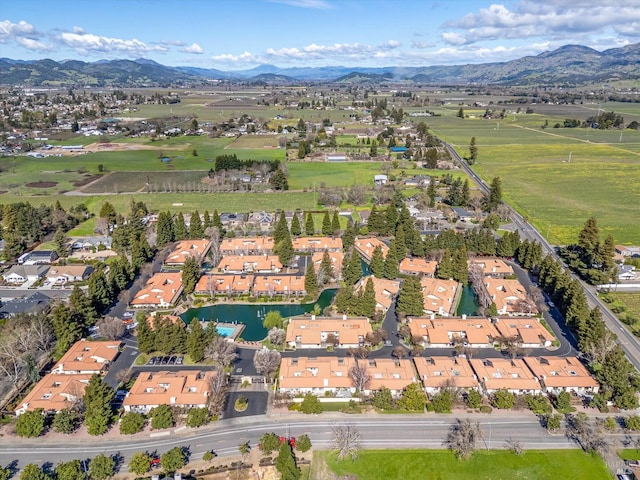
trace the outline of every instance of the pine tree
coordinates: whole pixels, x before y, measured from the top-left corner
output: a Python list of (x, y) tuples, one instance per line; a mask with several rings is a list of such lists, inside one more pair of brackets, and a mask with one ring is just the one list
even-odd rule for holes
[(162, 247), (168, 243), (174, 241), (174, 223), (170, 212), (160, 212), (158, 216), (158, 220), (156, 228), (156, 242), (158, 247)]
[(313, 215), (310, 211), (309, 213), (308, 211), (305, 224), (305, 233), (307, 236), (311, 236), (315, 235), (315, 227), (314, 222)]
[(409, 276), (404, 280), (400, 290), (396, 308), (397, 314), (403, 313), (410, 316), (421, 316), (424, 312), (424, 297), (423, 297), (421, 284), (419, 278), (414, 276)]
[(65, 233), (62, 227), (58, 227), (55, 233), (53, 240), (55, 245), (55, 249), (58, 254), (60, 258), (68, 258), (69, 250), (67, 246), (67, 242), (68, 238)]
[(298, 480), (302, 477), (302, 473), (299, 467), (297, 467), (295, 457), (291, 446), (287, 440), (281, 443), (278, 456), (275, 462), (276, 469), (281, 475), (281, 480)]
[(308, 295), (315, 297), (318, 292), (318, 279), (315, 270), (313, 262), (309, 261), (305, 273), (305, 289)]
[(398, 231), (395, 238), (391, 241), (390, 245), (390, 249), (393, 249), (398, 260), (399, 261), (406, 257), (406, 249), (404, 229), (398, 227)]
[(383, 277), (387, 279), (396, 279), (399, 275), (399, 262), (396, 255), (395, 249), (389, 249), (385, 259), (383, 273)]
[(382, 233), (385, 235), (391, 235), (395, 231), (397, 223), (398, 217), (398, 211), (395, 205), (392, 202), (387, 208), (384, 215), (384, 225)]
[(201, 221), (199, 212), (196, 209), (191, 215), (190, 219), (189, 234), (189, 238), (194, 239), (202, 239), (204, 236), (204, 228)]
[(277, 223), (274, 229), (273, 237), (274, 243), (276, 245), (282, 241), (286, 236), (290, 236), (286, 220), (285, 213), (281, 212)]
[(356, 285), (354, 284), (361, 278), (362, 274), (361, 259), (357, 252), (354, 251), (349, 258), (349, 262), (346, 269), (343, 269), (343, 279), (348, 286)]
[(188, 234), (183, 214), (180, 211), (176, 216), (174, 223), (174, 239), (177, 241), (184, 240), (188, 238)]
[(106, 307), (112, 303), (113, 299), (113, 293), (111, 289), (111, 285), (106, 276), (103, 269), (100, 269), (93, 272), (89, 278), (87, 293), (96, 312), (102, 312)]
[(289, 265), (295, 254), (291, 238), (288, 229), (285, 228), (283, 236), (279, 243), (275, 243), (274, 250), (274, 254), (278, 255), (280, 262), (285, 266)]
[(466, 248), (462, 246), (462, 248), (457, 249), (454, 253), (452, 261), (453, 267), (453, 278), (464, 285), (468, 284), (468, 260)]
[(470, 191), (469, 180), (467, 179), (466, 178), (462, 186), (461, 195), (461, 205), (464, 206), (468, 205), (471, 197), (470, 196)]
[(301, 235), (302, 231), (300, 222), (297, 211), (296, 213), (295, 211), (291, 222), (291, 235), (295, 237), (297, 237)]
[(138, 348), (140, 352), (145, 353), (150, 353), (154, 351), (155, 345), (155, 333), (151, 328), (146, 318), (138, 322), (137, 332), (137, 336)]
[(375, 315), (376, 306), (377, 304), (375, 296), (375, 291), (373, 281), (371, 278), (368, 278), (365, 287), (364, 291), (360, 300), (360, 306), (361, 314), (369, 318), (373, 318)]
[(336, 235), (339, 234), (340, 230), (341, 230), (339, 217), (338, 212), (337, 210), (334, 210), (331, 225), (332, 234)]
[(115, 393), (111, 387), (105, 383), (100, 375), (96, 374), (91, 377), (84, 392), (85, 418), (84, 422), (87, 426), (87, 430), (90, 435), (101, 435), (106, 433), (112, 420), (111, 400), (113, 400)]
[(376, 204), (374, 204), (370, 213), (369, 217), (367, 221), (367, 226), (370, 233), (382, 233), (384, 230), (384, 216), (379, 212)]
[(442, 259), (438, 265), (436, 272), (436, 277), (440, 279), (449, 279), (453, 278), (454, 274), (454, 267), (453, 265), (450, 250), (446, 249), (443, 254)]
[(200, 362), (204, 358), (205, 342), (205, 335), (200, 322), (197, 318), (193, 318), (189, 325), (189, 332), (187, 340), (187, 352), (193, 362)]
[(205, 210), (203, 214), (203, 228), (206, 232), (206, 229), (212, 226), (212, 223), (210, 215), (208, 210)]
[(64, 304), (59, 304), (52, 310), (52, 325), (55, 336), (57, 340), (54, 358), (59, 359), (68, 350), (70, 346), (82, 337), (83, 329), (83, 325), (78, 322), (78, 318), (73, 313), (71, 309)]
[(214, 210), (211, 221), (212, 226), (217, 227), (221, 232), (223, 228), (223, 227), (220, 216), (219, 215), (217, 209), (214, 209)]
[(477, 156), (478, 151), (476, 143), (476, 138), (475, 136), (471, 138), (471, 139), (469, 147), (469, 157), (468, 162), (471, 166), (472, 165), (476, 162)]
[(329, 283), (335, 276), (335, 274), (329, 253), (327, 250), (324, 250), (323, 256), (321, 262), (319, 272), (320, 270), (320, 275), (324, 284)]
[(332, 229), (330, 216), (328, 211), (325, 211), (325, 213), (323, 217), (322, 228), (322, 234), (326, 236), (331, 235), (332, 233)]
[(357, 234), (355, 227), (350, 224), (347, 228), (342, 234), (343, 250), (346, 251), (354, 245), (355, 238)]
[(372, 253), (371, 260), (369, 267), (372, 274), (377, 278), (383, 278), (384, 274), (384, 258), (381, 246), (377, 245), (374, 249)]
[(193, 292), (198, 281), (201, 275), (200, 266), (198, 262), (194, 256), (190, 256), (185, 260), (182, 272), (182, 281), (184, 293), (188, 295)]
[(489, 197), (486, 203), (486, 210), (491, 211), (497, 207), (502, 201), (502, 185), (500, 177), (494, 177), (491, 183), (490, 188)]

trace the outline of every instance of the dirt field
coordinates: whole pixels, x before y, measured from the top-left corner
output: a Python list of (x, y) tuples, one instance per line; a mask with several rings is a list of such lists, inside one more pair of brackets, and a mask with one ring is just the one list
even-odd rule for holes
[[(91, 144), (85, 145), (82, 149), (72, 150), (66, 150), (61, 147), (55, 147), (43, 153), (54, 155), (70, 156), (73, 157), (88, 153), (103, 152), (121, 152), (147, 150), (157, 151), (160, 148), (156, 145), (146, 145), (135, 143), (120, 143), (116, 142), (102, 143), (96, 142)], [(182, 150), (191, 146), (187, 143), (173, 146), (162, 145), (162, 150)]]

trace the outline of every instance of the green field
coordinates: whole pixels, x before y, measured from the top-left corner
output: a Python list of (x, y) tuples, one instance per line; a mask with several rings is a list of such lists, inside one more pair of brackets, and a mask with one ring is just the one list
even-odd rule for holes
[(624, 292), (619, 292), (614, 291), (606, 293), (599, 294), (607, 304), (609, 309), (622, 321), (629, 326), (632, 332), (636, 335), (640, 335), (640, 293)]
[(314, 453), (313, 470), (317, 473), (325, 461), (330, 470), (338, 475), (356, 474), (358, 479), (375, 480), (436, 480), (445, 479), (468, 480), (556, 480), (561, 479), (600, 480), (612, 478), (601, 458), (597, 456), (587, 454), (580, 450), (529, 450), (519, 456), (504, 450), (478, 451), (468, 460), (458, 461), (451, 452), (439, 450), (367, 450), (361, 452), (355, 462), (348, 461), (336, 462), (334, 455), (323, 451)]

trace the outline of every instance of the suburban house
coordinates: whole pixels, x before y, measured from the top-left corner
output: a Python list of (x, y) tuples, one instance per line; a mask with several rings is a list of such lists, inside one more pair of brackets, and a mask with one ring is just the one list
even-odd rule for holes
[(426, 277), (421, 278), (421, 284), (424, 301), (424, 308), (425, 312), (444, 316), (448, 316), (452, 314), (456, 304), (457, 297), (460, 291), (460, 285), (456, 280), (448, 280)]
[(438, 393), (442, 387), (451, 387), (457, 389), (476, 389), (480, 386), (477, 378), (469, 362), (466, 358), (462, 357), (438, 356), (430, 357), (414, 356), (415, 366), (426, 393), (432, 395)]
[(147, 282), (144, 288), (141, 289), (130, 303), (130, 306), (134, 308), (166, 308), (170, 307), (176, 303), (183, 290), (182, 279), (182, 273), (178, 272), (166, 273), (168, 272), (160, 272), (153, 275)]
[[(337, 279), (342, 269), (342, 264), (344, 257), (343, 252), (339, 251), (332, 252), (327, 252), (330, 260), (334, 274)], [(314, 265), (316, 272), (318, 272), (321, 266), (322, 260), (325, 252), (315, 252), (312, 256), (312, 261)]]
[(102, 249), (107, 250), (111, 250), (112, 241), (111, 237), (107, 236), (94, 236), (88, 237), (76, 238), (72, 240), (71, 248), (72, 252), (83, 252), (96, 251)]
[(200, 240), (185, 240), (178, 242), (173, 251), (170, 253), (165, 261), (165, 265), (179, 267), (183, 266), (188, 258), (195, 258), (198, 262), (200, 264), (210, 249), (211, 247), (211, 242), (205, 238)]
[(374, 181), (375, 185), (383, 185), (387, 184), (388, 180), (388, 176), (383, 174), (379, 174), (374, 176)]
[(428, 348), (446, 348), (457, 344), (474, 348), (493, 348), (495, 339), (499, 335), (495, 327), (489, 319), (476, 317), (470, 318), (436, 318), (432, 316), (431, 318), (421, 317), (408, 317), (408, 323), (412, 337), (418, 337), (423, 339), (423, 345)]
[(21, 284), (30, 281), (36, 281), (44, 277), (49, 269), (49, 266), (37, 265), (15, 265), (8, 271), (2, 274), (4, 281), (8, 283)]
[(640, 278), (640, 273), (635, 270), (635, 266), (631, 265), (619, 265), (618, 268), (618, 274), (617, 276), (618, 280), (623, 281), (635, 280)]
[(343, 248), (342, 239), (338, 237), (337, 238), (327, 237), (301, 237), (292, 239), (293, 248), (297, 252), (309, 253), (322, 252), (326, 250), (330, 252), (335, 252), (342, 251)]
[(262, 211), (263, 212), (251, 212), (248, 217), (246, 222), (249, 226), (259, 230), (262, 232), (268, 232), (270, 229), (274, 219), (274, 214), (270, 213)]
[(470, 260), (470, 268), (475, 265), (478, 265), (481, 269), (484, 276), (488, 276), (496, 278), (503, 278), (506, 276), (514, 275), (514, 271), (512, 267), (502, 260), (494, 257), (486, 258), (480, 257)]
[(623, 257), (628, 258), (640, 258), (640, 246), (633, 246), (615, 245), (615, 253)]
[(500, 335), (505, 338), (515, 338), (521, 347), (529, 348), (550, 347), (556, 337), (543, 326), (538, 318), (532, 317), (520, 318), (522, 317), (502, 317), (494, 320), (494, 324)]
[(364, 363), (371, 378), (368, 387), (362, 391), (368, 395), (384, 387), (388, 388), (391, 392), (392, 396), (399, 397), (407, 386), (411, 384), (419, 381), (412, 359), (403, 359), (382, 358), (378, 359), (365, 359), (357, 361)]
[(119, 349), (121, 345), (121, 341), (96, 341), (80, 340), (73, 345), (69, 349), (55, 365), (51, 370), (52, 373), (69, 375), (84, 374), (98, 374), (109, 366), (119, 354)]
[(379, 311), (386, 312), (391, 306), (400, 289), (400, 281), (396, 280), (381, 279), (370, 275), (371, 276), (364, 277), (357, 282), (354, 287), (354, 291), (358, 292), (362, 289), (364, 292), (368, 278), (372, 280), (375, 293), (376, 305), (376, 310)]
[(350, 398), (355, 392), (355, 388), (349, 376), (349, 370), (355, 365), (355, 360), (351, 357), (321, 356), (323, 357), (282, 357), (280, 367), (278, 381), (278, 387), (281, 393), (289, 393), (294, 395), (311, 393), (322, 398), (327, 392), (339, 397)]
[(452, 210), (455, 216), (460, 220), (464, 222), (469, 222), (473, 220), (477, 216), (472, 213), (461, 207), (451, 207)]
[(524, 357), (523, 360), (536, 377), (539, 379), (547, 393), (559, 394), (562, 391), (567, 391), (582, 395), (598, 393), (599, 388), (599, 384), (590, 374), (577, 357), (552, 357), (542, 356), (540, 357)]
[(208, 399), (210, 392), (209, 383), (215, 376), (215, 371), (206, 371), (191, 370), (183, 371), (141, 372), (138, 376), (124, 400), (122, 405), (126, 413), (132, 411), (146, 414), (159, 405), (168, 405), (172, 407), (186, 408), (203, 408), (207, 406)]
[(254, 255), (270, 254), (273, 252), (274, 242), (271, 237), (243, 237), (239, 238), (225, 238), (221, 241), (220, 252), (223, 255), (238, 255), (242, 254), (247, 255), (253, 254)]
[(368, 263), (370, 263), (373, 251), (377, 246), (381, 246), (383, 256), (385, 259), (388, 251), (389, 251), (389, 247), (381, 241), (374, 237), (369, 238), (356, 238), (354, 242), (354, 246), (363, 259)]
[(59, 257), (56, 251), (44, 250), (39, 251), (35, 250), (21, 255), (17, 260), (18, 264), (25, 265), (46, 265), (51, 264), (56, 261)]
[(46, 275), (46, 279), (53, 284), (64, 284), (83, 281), (89, 278), (90, 275), (93, 271), (93, 267), (88, 265), (70, 265), (62, 266), (57, 265), (50, 267)]
[(210, 295), (214, 294), (237, 295), (249, 294), (253, 288), (254, 279), (254, 275), (219, 275), (205, 274), (200, 278), (195, 287), (194, 293), (198, 295)]
[(278, 273), (284, 268), (278, 256), (265, 254), (263, 255), (225, 255), (219, 263), (217, 268), (220, 272), (241, 274), (242, 273)]
[(305, 276), (282, 275), (264, 276), (260, 275), (255, 277), (253, 289), (254, 296), (272, 296), (277, 295), (292, 296), (302, 296), (306, 295), (305, 282)]
[(76, 403), (82, 400), (86, 386), (91, 378), (91, 374), (68, 375), (51, 373), (44, 376), (19, 404), (15, 411), (17, 417), (28, 411), (41, 409), (46, 413), (54, 413), (64, 409), (72, 408)]
[(52, 298), (38, 291), (37, 291), (32, 294), (24, 298), (15, 298), (5, 302), (0, 305), (0, 318), (12, 317), (24, 313), (38, 313), (47, 310), (52, 302)]
[(499, 315), (508, 315), (533, 316), (539, 313), (533, 301), (529, 297), (526, 290), (517, 279), (504, 279), (487, 277), (483, 280), (483, 284), (490, 299), (496, 306)]
[(435, 261), (429, 261), (423, 258), (415, 258), (411, 257), (402, 259), (399, 266), (399, 273), (407, 275), (421, 275), (429, 277), (434, 277), (438, 263)]
[(491, 394), (499, 390), (506, 390), (512, 393), (519, 394), (538, 394), (542, 393), (542, 387), (540, 383), (530, 370), (522, 359), (490, 358), (492, 359), (471, 359), (470, 363), (486, 394)]
[(220, 213), (220, 221), (224, 228), (229, 229), (235, 229), (242, 226), (246, 220), (246, 214), (242, 213)]
[(362, 317), (349, 317), (345, 315), (340, 318), (322, 318), (312, 315), (308, 317), (297, 317), (289, 319), (286, 332), (286, 343), (293, 348), (325, 348), (329, 346), (340, 348), (347, 348), (364, 346), (366, 335), (373, 331), (368, 318)]

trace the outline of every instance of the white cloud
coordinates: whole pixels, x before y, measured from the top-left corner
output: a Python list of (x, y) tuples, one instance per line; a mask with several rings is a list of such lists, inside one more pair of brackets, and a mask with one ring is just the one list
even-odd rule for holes
[(51, 46), (39, 40), (43, 36), (35, 28), (34, 26), (25, 21), (21, 21), (16, 24), (8, 20), (0, 21), (0, 43), (14, 42), (29, 50), (43, 52), (47, 52), (52, 50)]
[(170, 49), (161, 45), (148, 45), (141, 41), (134, 38), (129, 40), (96, 35), (87, 33), (79, 27), (75, 27), (73, 32), (62, 32), (55, 38), (58, 43), (64, 46), (72, 49), (78, 53), (84, 55), (112, 53), (120, 55), (141, 55), (150, 52), (166, 52)]
[(199, 45), (196, 43), (191, 44), (193, 45), (186, 46), (180, 49), (181, 52), (193, 54), (203, 54), (204, 52), (203, 48)]
[(464, 45), (470, 43), (465, 36), (459, 33), (455, 32), (443, 32), (441, 36), (442, 40), (446, 43), (450, 45)]
[(271, 3), (278, 3), (296, 7), (318, 9), (327, 9), (332, 8), (330, 4), (324, 0), (267, 0)]

